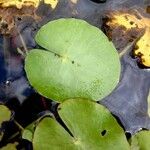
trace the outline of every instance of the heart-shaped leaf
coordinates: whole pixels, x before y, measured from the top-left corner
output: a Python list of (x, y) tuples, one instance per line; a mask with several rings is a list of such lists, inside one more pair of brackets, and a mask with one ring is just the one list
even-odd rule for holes
[(48, 117), (45, 118), (40, 121), (35, 130), (34, 135), (33, 142), (33, 146), (34, 150), (90, 150), (125, 150), (129, 150), (129, 145), (122, 129), (119, 125), (115, 119), (107, 109), (93, 101), (82, 99), (70, 99), (59, 105), (58, 112), (63, 122), (64, 122), (71, 134), (68, 133), (55, 119)]
[(140, 131), (140, 132), (136, 134), (136, 135), (131, 138), (131, 149), (136, 150), (149, 150), (150, 148), (150, 131)]
[(120, 72), (120, 63), (119, 59), (118, 54), (113, 45), (101, 31), (97, 28), (93, 26), (82, 20), (74, 19), (61, 19), (50, 22), (42, 27), (38, 32), (36, 36), (36, 42), (42, 47), (47, 50), (34, 49), (30, 51), (27, 55), (25, 62), (25, 69), (29, 80), (31, 84), (38, 92), (44, 96), (57, 101), (61, 102), (67, 99), (77, 97), (89, 98), (90, 99), (97, 100), (102, 98), (109, 94), (115, 87), (119, 80)]

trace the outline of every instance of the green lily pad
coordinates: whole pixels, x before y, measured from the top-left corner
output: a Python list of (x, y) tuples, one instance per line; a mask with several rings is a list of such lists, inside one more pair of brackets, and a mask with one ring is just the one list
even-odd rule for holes
[(9, 121), (11, 117), (11, 111), (4, 105), (0, 105), (0, 128), (2, 124), (2, 123), (6, 121)]
[(120, 75), (120, 63), (118, 54), (112, 43), (108, 39), (99, 29), (93, 26), (82, 20), (74, 19), (57, 19), (59, 20), (52, 21), (42, 27), (38, 32), (36, 36), (36, 41), (42, 48), (47, 50), (37, 49), (31, 50), (27, 55), (25, 62), (25, 69), (29, 80), (32, 86), (42, 95), (46, 97), (54, 100), (60, 102), (64, 101), (66, 99), (77, 97), (81, 97), (96, 100), (102, 99), (112, 91), (118, 83)]
[(115, 119), (108, 110), (101, 105), (93, 101), (81, 99), (70, 99), (59, 105), (58, 109), (58, 113), (62, 120), (70, 131), (71, 135), (53, 118), (47, 117), (41, 120), (35, 129), (33, 141), (33, 146), (34, 150), (90, 150), (129, 150), (129, 145), (124, 134), (124, 132)]
[(150, 148), (150, 131), (141, 131), (135, 135), (131, 138), (131, 150), (149, 150)]

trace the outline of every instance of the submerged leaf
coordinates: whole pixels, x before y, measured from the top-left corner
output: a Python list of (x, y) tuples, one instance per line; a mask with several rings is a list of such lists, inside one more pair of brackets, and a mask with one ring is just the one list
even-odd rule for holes
[(48, 149), (57, 150), (62, 150), (60, 149), (69, 150), (106, 150), (120, 150), (120, 149), (124, 150), (128, 150), (129, 146), (123, 131), (115, 119), (108, 110), (101, 105), (98, 104), (93, 101), (81, 99), (75, 99), (77, 100), (70, 99), (59, 105), (58, 112), (62, 120), (65, 124), (72, 135), (72, 137), (55, 119), (46, 117), (39, 123), (34, 132), (33, 145), (34, 150), (50, 150)]
[(36, 42), (42, 47), (47, 50), (34, 49), (30, 51), (27, 55), (25, 62), (25, 69), (29, 80), (31, 84), (38, 92), (44, 96), (57, 101), (61, 102), (67, 99), (76, 97), (80, 97), (87, 98), (95, 100), (101, 99), (110, 93), (114, 89), (117, 84), (119, 80), (120, 72), (120, 63), (119, 59), (118, 54), (113, 45), (101, 31), (97, 28), (93, 26), (82, 20), (74, 19), (61, 19), (50, 22), (42, 27), (38, 32), (36, 36)]

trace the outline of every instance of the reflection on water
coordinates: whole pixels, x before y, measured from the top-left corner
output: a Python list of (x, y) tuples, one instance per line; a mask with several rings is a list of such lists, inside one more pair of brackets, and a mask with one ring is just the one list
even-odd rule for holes
[(25, 77), (25, 73), (23, 67), (23, 57), (14, 50), (13, 52), (13, 49), (11, 45), (9, 45), (11, 40), (11, 38), (7, 37), (4, 36), (3, 38), (1, 35), (0, 41), (1, 45), (0, 46), (0, 101), (4, 103), (13, 98), (17, 98), (21, 104), (33, 91), (29, 85), (26, 78)]

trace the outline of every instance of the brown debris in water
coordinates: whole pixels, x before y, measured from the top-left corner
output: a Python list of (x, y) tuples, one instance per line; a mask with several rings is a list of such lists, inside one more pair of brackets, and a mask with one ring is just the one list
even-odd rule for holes
[[(37, 8), (40, 4), (42, 1), (42, 0), (0, 0), (0, 5), (2, 8), (15, 7), (18, 9), (22, 9), (24, 6), (27, 7), (33, 6), (33, 7)], [(49, 4), (53, 9), (57, 6), (58, 0), (44, 0), (43, 1), (45, 4)]]
[(146, 9), (146, 13), (150, 14), (150, 6), (147, 6)]
[(104, 25), (104, 29), (106, 33), (112, 40), (118, 50), (121, 50), (130, 42), (137, 39), (136, 46), (135, 44), (135, 49), (133, 50), (133, 54), (134, 56), (139, 58), (140, 60), (140, 64), (144, 65), (146, 67), (150, 67), (150, 24), (150, 18), (148, 18), (142, 15), (138, 12), (136, 10), (136, 13), (124, 12), (120, 12), (116, 11), (118, 12), (112, 12), (111, 14), (107, 15), (107, 19), (105, 19)]
[(50, 7), (50, 9), (55, 9), (59, 1), (57, 0), (42, 0), (44, 1), (38, 0), (21, 0), (23, 1), (15, 0), (0, 0), (0, 33), (3, 34), (11, 34), (12, 32), (15, 28), (15, 24), (18, 19), (18, 21), (25, 17), (31, 18), (36, 21), (39, 22), (42, 18), (36, 14), (36, 10), (39, 8), (41, 4)]
[(4, 8), (0, 8), (0, 33), (3, 34), (11, 34), (13, 31), (15, 27), (15, 23), (17, 19), (18, 21), (22, 19), (22, 18), (27, 16), (33, 18), (35, 20), (40, 20), (40, 17), (36, 15), (35, 11), (36, 11), (35, 7), (31, 6), (29, 7), (23, 7), (22, 9), (18, 9), (15, 7)]

